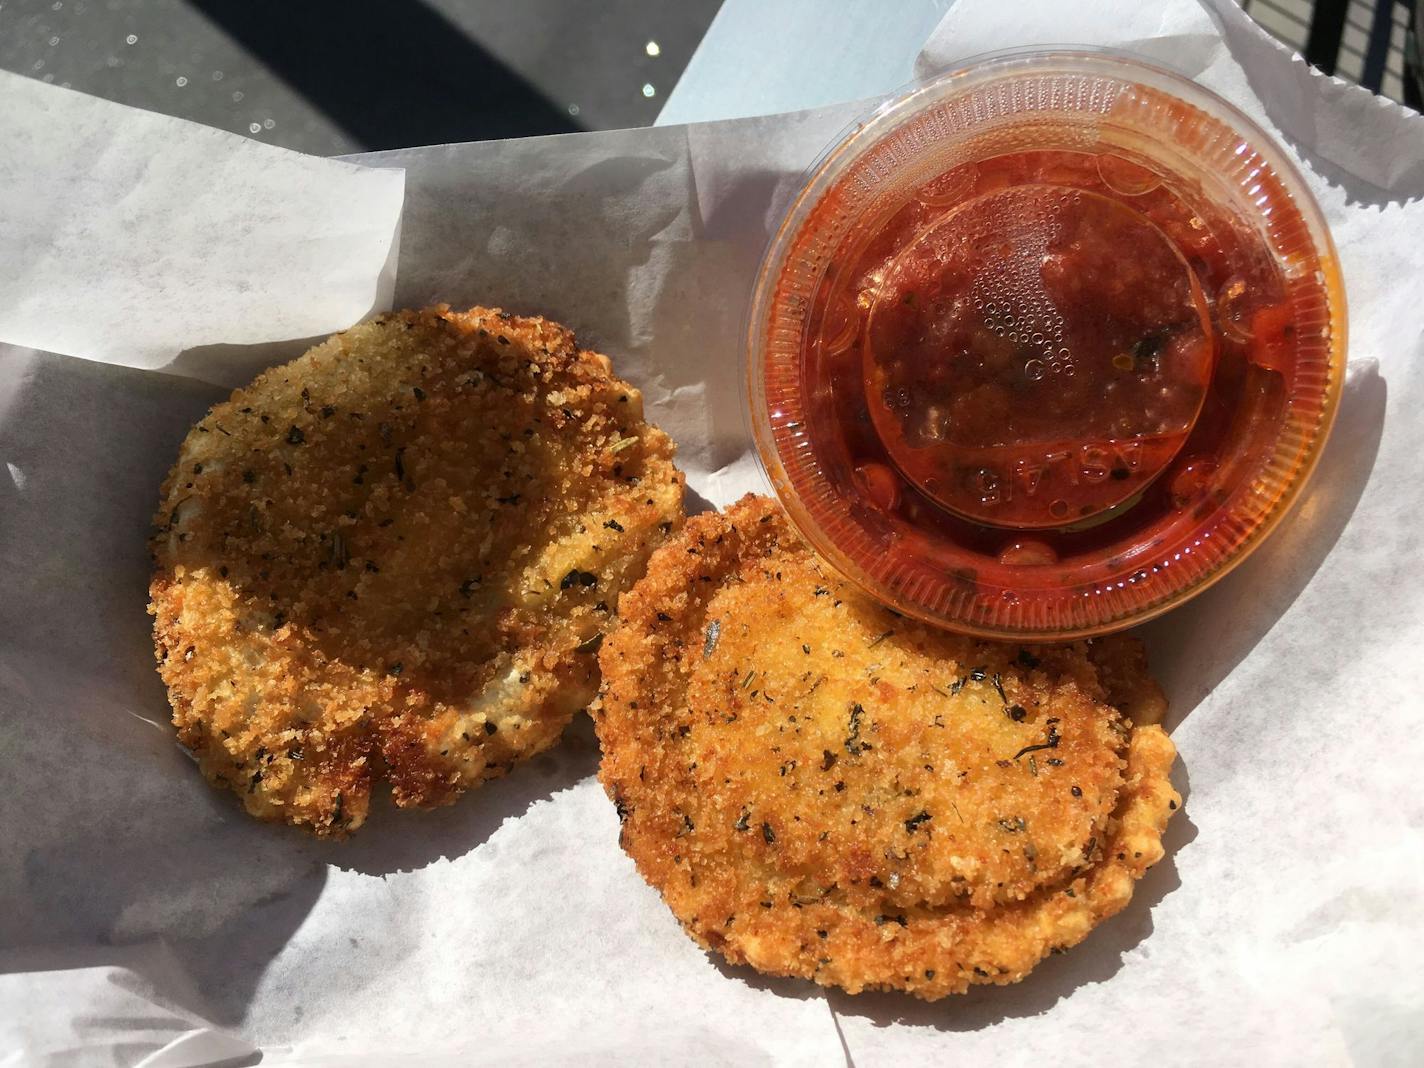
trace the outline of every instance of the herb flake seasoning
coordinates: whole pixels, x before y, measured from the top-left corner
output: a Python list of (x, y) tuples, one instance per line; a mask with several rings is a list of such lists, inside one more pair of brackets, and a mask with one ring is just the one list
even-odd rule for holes
[(851, 708), (848, 733), (844, 743), (846, 751), (852, 756), (858, 756), (861, 752), (871, 749), (870, 744), (860, 741), (861, 720), (864, 714), (864, 707), (858, 702), (853, 704)]
[(904, 824), (905, 828), (908, 833), (915, 833), (921, 824), (932, 819), (931, 814), (924, 810), (906, 820)]
[(560, 581), (560, 590), (567, 590), (577, 585), (586, 588), (596, 586), (598, 581), (597, 576), (589, 572), (574, 569), (567, 573)]
[(1057, 748), (1061, 739), (1054, 723), (1049, 723), (1047, 730), (1046, 742), (1024, 747), (1017, 752), (1012, 759), (1016, 760), (1029, 753), (1037, 751)]
[(332, 533), (332, 542), (330, 563), (338, 570), (344, 570), (349, 562), (349, 552), (343, 534), (339, 531)]
[(721, 620), (714, 619), (707, 624), (703, 650), (703, 658), (708, 659), (715, 652), (720, 638), (721, 628)]

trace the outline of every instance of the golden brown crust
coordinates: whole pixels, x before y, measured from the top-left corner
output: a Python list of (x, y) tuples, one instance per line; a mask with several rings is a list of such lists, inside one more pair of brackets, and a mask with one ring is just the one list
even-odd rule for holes
[(1108, 702), (1118, 708), (1137, 725), (1161, 724), (1167, 710), (1167, 699), (1159, 684), (1149, 675), (1145, 650), (1141, 642), (1119, 635), (1089, 641), (1089, 657), (1095, 665)]
[(695, 939), (733, 961), (850, 990), (890, 986), (931, 1000), (982, 982), (1017, 981), (1047, 953), (1073, 944), (1128, 902), (1134, 880), (1161, 855), (1160, 834), (1178, 799), (1167, 779), (1175, 750), (1158, 727), (1136, 728), (1109, 704), (1093, 656), (1111, 655), (1125, 674), (1134, 660), (1113, 638), (1090, 656), (1087, 644), (1016, 648), (933, 631), (870, 603), (829, 572), (793, 533), (774, 502), (749, 496), (722, 515), (699, 516), (652, 557), (646, 577), (624, 597), (621, 622), (600, 652), (605, 689), (594, 714), (604, 754), (600, 777), (621, 814), (623, 845)]
[(150, 592), (157, 652), (179, 733), (212, 783), (235, 790), (251, 814), (340, 837), (364, 821), (373, 780), (387, 778), (399, 805), (440, 805), (552, 743), (597, 690), (596, 642), (657, 543), (682, 523), (682, 481), (669, 437), (643, 421), (640, 393), (612, 375), (607, 358), (578, 348), (571, 333), (555, 323), (478, 308), (459, 314), (442, 307), (381, 317), (325, 341), (292, 363), (269, 371), (211, 411), (190, 433), (165, 484), (152, 545), (156, 566)]

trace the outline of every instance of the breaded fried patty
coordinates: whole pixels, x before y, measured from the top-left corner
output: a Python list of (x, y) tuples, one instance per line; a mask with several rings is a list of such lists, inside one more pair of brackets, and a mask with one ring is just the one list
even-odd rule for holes
[(157, 654), (180, 736), (212, 783), (235, 791), (250, 814), (341, 837), (364, 822), (373, 782), (384, 777), (400, 806), (438, 806), (552, 744), (597, 691), (596, 643), (654, 547), (682, 523), (682, 481), (669, 437), (643, 420), (641, 395), (612, 374), (606, 357), (577, 349), (572, 333), (555, 323), (477, 308), (460, 314), (437, 308), (385, 316), (335, 336), (216, 405), (188, 436), (165, 484), (152, 545), (156, 568), (150, 589)]
[(821, 565), (769, 499), (748, 497), (722, 515), (698, 516), (654, 555), (645, 578), (624, 597), (621, 623), (601, 649), (604, 692), (594, 715), (604, 755), (600, 776), (622, 819), (622, 844), (694, 939), (734, 962), (846, 989), (897, 988), (931, 1000), (979, 983), (1013, 983), (1050, 952), (1075, 944), (1129, 901), (1134, 881), (1162, 855), (1161, 832), (1180, 799), (1167, 780), (1175, 749), (1158, 726), (1136, 726), (1110, 704), (1097, 659), (1108, 650), (1118, 688), (1160, 715), (1161, 698), (1129, 638), (1044, 648), (990, 644), (929, 629), (867, 601)]

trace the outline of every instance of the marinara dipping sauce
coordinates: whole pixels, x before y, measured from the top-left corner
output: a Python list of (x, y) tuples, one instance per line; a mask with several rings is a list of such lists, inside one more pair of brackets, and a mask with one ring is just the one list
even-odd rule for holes
[(1048, 640), (1100, 633), (1149, 618), (1205, 587), (1251, 550), (1286, 510), (1312, 468), (1335, 412), (1344, 360), (1344, 296), (1328, 232), (1302, 180), (1264, 133), (1224, 102), (1176, 75), (1109, 52), (1012, 53), (942, 77), (884, 106), (828, 153), (791, 209), (763, 264), (749, 329), (749, 390), (760, 455), (785, 505), (807, 539), (846, 575), (896, 609), (969, 633)]

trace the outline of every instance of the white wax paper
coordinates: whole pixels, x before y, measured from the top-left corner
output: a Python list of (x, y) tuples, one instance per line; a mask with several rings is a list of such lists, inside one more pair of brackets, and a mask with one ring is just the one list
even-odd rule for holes
[(402, 196), (401, 173), (314, 158), (171, 117), (160, 116), (0, 71), (0, 240), (4, 252), (0, 288), (4, 342), (138, 367), (165, 368), (190, 351), (183, 362), (202, 378), (224, 375), (224, 346), (307, 339), (342, 328), (389, 303)]
[[(1349, 286), (1352, 364), (1335, 434), (1297, 512), (1250, 561), (1197, 600), (1147, 629), (1154, 662), (1170, 694), (1184, 805), (1168, 831), (1169, 856), (1147, 876), (1129, 910), (1013, 988), (986, 988), (930, 1006), (894, 995), (848, 997), (721, 966), (690, 943), (616, 846), (616, 820), (593, 779), (597, 752), (584, 722), (561, 747), (438, 814), (405, 814), (381, 805), (351, 843), (329, 846), (247, 820), (228, 796), (212, 792), (175, 747), (147, 636), (145, 529), (158, 484), (187, 428), (229, 381), (266, 365), (272, 351), (242, 346), (299, 336), (290, 329), (233, 334), (224, 292), (185, 279), (202, 344), (223, 344), (220, 363), (198, 352), (159, 373), (0, 348), (0, 897), (0, 1047), (65, 1064), (261, 1063), (842, 1063), (1414, 1063), (1424, 1037), (1424, 806), (1412, 787), (1424, 750), (1415, 725), (1424, 709), (1419, 537), (1424, 335), (1424, 131), (1398, 109), (1310, 74), (1227, 7), (1209, 12), (1186, 0), (1151, 7), (960, 0), (927, 48), (927, 67), (974, 51), (1037, 42), (1124, 43), (1197, 76), (1285, 133), (1329, 215)], [(759, 485), (739, 401), (739, 345), (746, 297), (760, 252), (801, 172), (859, 108), (696, 126), (412, 150), (366, 158), (407, 172), (396, 304), (485, 302), (565, 320), (647, 392), (650, 413), (678, 439), (693, 492), (719, 505)], [(285, 321), (324, 289), (318, 267), (305, 289), (269, 292), (266, 322)], [(15, 329), (22, 321), (0, 303), (0, 339), (65, 347)], [(77, 354), (118, 362), (121, 338)], [(289, 233), (294, 247), (314, 236), (298, 219)]]

